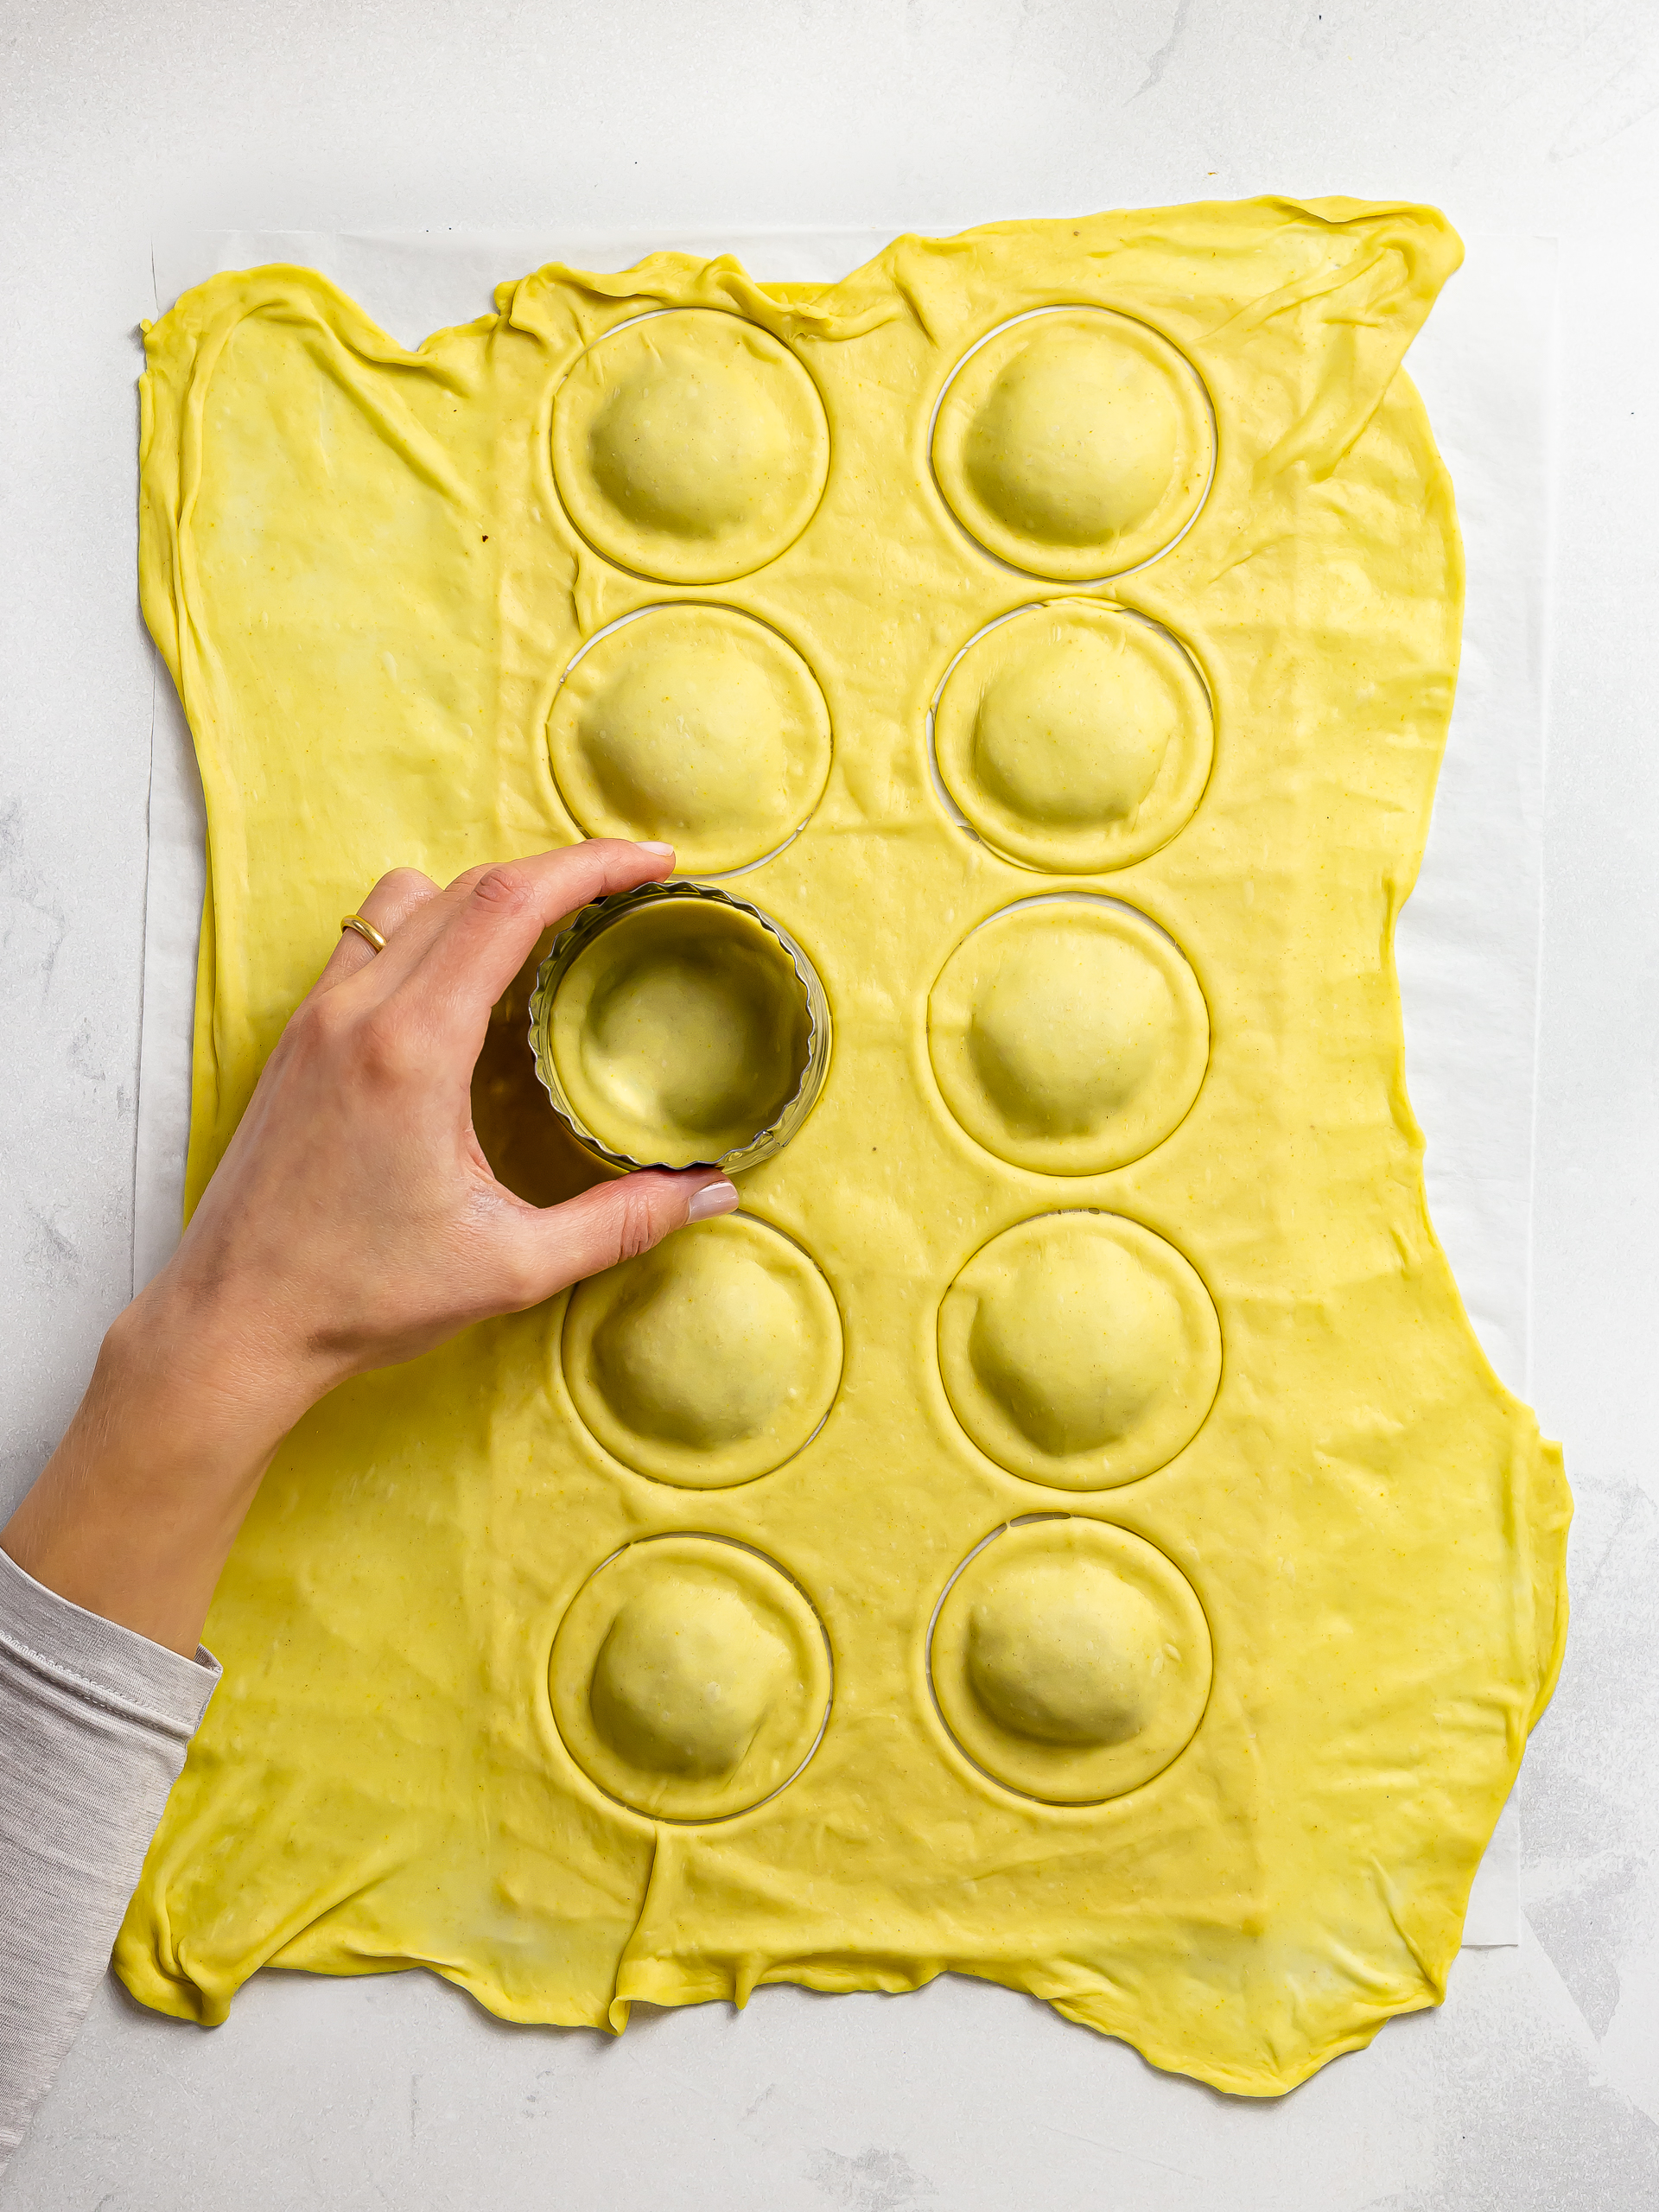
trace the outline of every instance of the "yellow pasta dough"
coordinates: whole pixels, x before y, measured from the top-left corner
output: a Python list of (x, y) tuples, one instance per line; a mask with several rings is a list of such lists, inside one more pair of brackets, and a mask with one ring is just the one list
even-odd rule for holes
[(969, 355), (944, 392), (933, 440), (933, 460), (944, 495), (963, 525), (994, 554), (1044, 576), (1082, 578), (1130, 569), (1164, 550), (1196, 511), (1212, 464), (1213, 442), (1203, 389), (1179, 353), (1140, 319), (1072, 307), (1028, 315), (995, 332)]
[(786, 347), (750, 321), (701, 310), (648, 315), (586, 349), (563, 382), (554, 409), (553, 454), (560, 497), (572, 520), (599, 550), (647, 575), (676, 582), (706, 582), (738, 576), (783, 551), (809, 519), (823, 486), (829, 443), (817, 391)]
[(1082, 1174), (1123, 1165), (1166, 1139), (1190, 1108), (1205, 1075), (1210, 1043), (1207, 1010), (1192, 970), (1171, 940), (1142, 916), (1115, 901), (1051, 897), (1017, 904), (980, 926), (952, 953), (929, 996), (928, 1036), (934, 1071), (946, 1103), (965, 1130), (1005, 1161), (1051, 1173)]
[(943, 1716), (963, 1750), (998, 1781), (1039, 1799), (1058, 1803), (1103, 1802), (1147, 1783), (1182, 1751), (1200, 1721), (1211, 1683), (1211, 1654), (1204, 1611), (1191, 1587), (1157, 1549), (1122, 1529), (1079, 1517), (1043, 1516), (999, 1531), (970, 1557), (946, 1591), (930, 1642), (930, 1672)]
[(548, 729), (553, 772), (564, 803), (586, 834), (671, 842), (686, 873), (718, 874), (752, 865), (795, 834), (821, 793), (830, 762), (830, 728), (822, 694), (801, 656), (769, 627), (728, 608), (678, 604), (649, 608), (599, 637), (571, 665), (554, 702)]
[(842, 1338), (835, 1300), (819, 1271), (791, 1241), (753, 1217), (739, 1215), (694, 1225), (663, 1245), (577, 1287), (569, 1302), (560, 1343), (563, 1376), (575, 1409), (594, 1436), (623, 1463), (658, 1479), (700, 1489), (748, 1481), (780, 1465), (809, 1441), (828, 1413), (842, 1373)]
[(993, 1238), (952, 1282), (939, 1312), (939, 1364), (946, 1392), (964, 1429), (989, 1457), (1015, 1473), (1063, 1489), (1106, 1487), (1136, 1479), (1166, 1464), (1196, 1434), (1214, 1399), (1221, 1369), (1221, 1338), (1213, 1304), (1195, 1271), (1170, 1244), (1135, 1222), (1105, 1215), (1067, 1213), (1029, 1219)]
[[(755, 284), (734, 262), (661, 254), (617, 276), (550, 267), (499, 289), (494, 313), (406, 352), (315, 273), (279, 267), (212, 279), (149, 332), (140, 509), (143, 604), (194, 730), (210, 821), (188, 1191), (200, 1194), (274, 1041), (370, 881), (400, 861), (438, 875), (598, 831), (668, 837), (785, 930), (823, 978), (834, 1035), (823, 1093), (789, 1146), (741, 1175), (742, 1208), (527, 1314), (335, 1391), (283, 1445), (233, 1554), (207, 1630), (226, 1671), (153, 1846), (116, 1957), (143, 2002), (212, 2023), (262, 1964), (351, 1974), (423, 1962), (506, 2018), (623, 2027), (632, 2001), (743, 2000), (763, 1981), (900, 1991), (949, 1970), (997, 1980), (1225, 2090), (1273, 2095), (1444, 1990), (1473, 1872), (1560, 1664), (1567, 1497), (1558, 1453), (1486, 1364), (1427, 1217), (1389, 944), (1422, 846), (1455, 681), (1462, 573), (1451, 489), (1402, 359), (1459, 249), (1432, 210), (1267, 199), (903, 239), (839, 284)], [(558, 1041), (562, 1071), (616, 1139), (677, 1130), (691, 1158), (771, 1108), (803, 1065), (785, 955), (760, 925), (685, 897), (594, 944)], [(550, 1198), (588, 1173), (534, 1085), (525, 1033), (531, 970), (501, 1006), (474, 1088), (480, 1133), (518, 1187)]]
[(971, 643), (946, 680), (934, 718), (941, 780), (965, 820), (989, 845), (1033, 868), (1056, 874), (1116, 869), (1154, 850), (1183, 826), (1203, 793), (1213, 759), (1211, 705), (1197, 671), (1176, 642), (1152, 624), (1109, 605), (1075, 601), (1024, 609)]
[(804, 1763), (822, 1726), (831, 1692), (827, 1639), (807, 1600), (773, 1565), (741, 1545), (708, 1536), (669, 1535), (631, 1544), (598, 1571), (559, 1624), (549, 1664), (552, 1713), (564, 1745), (585, 1774), (621, 1802), (661, 1818), (691, 1821), (727, 1817), (765, 1801)]
[(682, 899), (632, 906), (578, 951), (550, 1003), (545, 1027), (554, 1067), (578, 1122), (609, 1151), (623, 1157), (677, 1167), (715, 1160), (746, 1146), (777, 1120), (800, 1090), (809, 1058), (812, 1016), (790, 955), (762, 924), (732, 906)]

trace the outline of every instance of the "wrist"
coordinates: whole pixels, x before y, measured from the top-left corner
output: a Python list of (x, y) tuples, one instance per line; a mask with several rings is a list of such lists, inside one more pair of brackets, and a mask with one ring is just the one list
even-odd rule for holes
[(200, 1285), (175, 1259), (117, 1319), (104, 1338), (91, 1389), (122, 1408), (124, 1425), (143, 1421), (163, 1442), (169, 1459), (232, 1484), (249, 1468), (262, 1468), (283, 1435), (339, 1378), (320, 1361), (288, 1345), (270, 1314), (217, 1281)]
[(187, 1655), (194, 1650), (214, 1584), (277, 1442), (329, 1381), (294, 1360), (272, 1356), (232, 1300), (201, 1295), (169, 1269), (117, 1319), (105, 1337), (88, 1390), (53, 1458), (0, 1536), (5, 1549), (29, 1574), (68, 1599)]

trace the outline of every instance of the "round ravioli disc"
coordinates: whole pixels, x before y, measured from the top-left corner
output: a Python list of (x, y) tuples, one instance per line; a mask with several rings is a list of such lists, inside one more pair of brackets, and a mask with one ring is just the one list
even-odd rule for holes
[(1118, 1215), (1079, 1211), (1040, 1216), (1015, 1225), (982, 1247), (955, 1279), (940, 1306), (938, 1339), (941, 1376), (956, 1415), (974, 1443), (1007, 1471), (1038, 1483), (1076, 1490), (1110, 1487), (1141, 1478), (1163, 1465), (1189, 1443), (1206, 1418), (1220, 1381), (1222, 1336), (1213, 1303), (1198, 1274), (1173, 1245), (1140, 1224)]
[(690, 1225), (650, 1251), (586, 1281), (571, 1295), (562, 1336), (563, 1373), (577, 1412), (596, 1440), (624, 1465), (658, 1480), (688, 1487), (715, 1488), (745, 1483), (774, 1470), (799, 1452), (820, 1427), (834, 1398), (842, 1370), (842, 1338), (836, 1303), (819, 1270), (795, 1243), (751, 1216), (734, 1214)]
[(809, 374), (783, 344), (753, 324), (721, 311), (694, 308), (652, 315), (596, 341), (578, 360), (556, 397), (551, 456), (560, 497), (575, 525), (598, 550), (626, 569), (673, 582), (702, 584), (734, 579), (774, 558), (798, 537), (817, 508), (828, 472), (829, 435), (823, 404)]
[(810, 1052), (811, 1017), (802, 981), (783, 944), (753, 917), (727, 905), (680, 899), (645, 904), (620, 915), (579, 952), (558, 985), (547, 1031), (558, 1078), (580, 1123), (608, 1150), (640, 1162), (678, 1167), (719, 1161), (772, 1126), (799, 1090)]
[(1214, 438), (1210, 410), (1196, 372), (1173, 345), (1141, 323), (1104, 309), (1069, 307), (1024, 318), (995, 333), (965, 359), (945, 390), (933, 430), (932, 462), (943, 495), (961, 523), (988, 550), (1018, 568), (1047, 576), (1091, 580), (1146, 563), (1181, 532), (1204, 499), (1213, 464)]
[(1166, 632), (1116, 607), (1084, 601), (1064, 601), (1024, 611), (976, 639), (949, 673), (935, 710), (934, 746), (941, 781), (962, 814), (986, 842), (1011, 860), (1052, 873), (1089, 873), (1125, 867), (1160, 848), (1185, 825), (1205, 789), (1213, 755), (1213, 720), (1208, 695), (1189, 657)]
[(929, 1047), (945, 1104), (963, 1128), (988, 1151), (1015, 1166), (1050, 1174), (1086, 1174), (1113, 1169), (1145, 1154), (1168, 1136), (1190, 1109), (1205, 1073), (1209, 1046), (1208, 1008), (1189, 963), (1163, 932), (1140, 914), (1101, 899), (1074, 898), (1022, 904), (991, 918), (970, 934), (949, 958), (929, 996)]
[(652, 607), (601, 636), (571, 667), (555, 698), (547, 728), (555, 781), (573, 817), (588, 836), (670, 842), (683, 874), (716, 874), (755, 862), (790, 838), (817, 802), (830, 766), (830, 728), (822, 692), (805, 661), (771, 628), (731, 608), (682, 604)]
[(1195, 1733), (1207, 1701), (1212, 1667), (1211, 1643), (1203, 1609), (1185, 1577), (1153, 1545), (1108, 1523), (1068, 1516), (1009, 1525), (974, 1553), (948, 1586), (933, 1629), (929, 1659), (939, 1708), (957, 1742), (983, 1770), (1010, 1789), (1054, 1803), (1095, 1803), (1139, 1787), (1170, 1764)]
[(710, 1536), (679, 1534), (633, 1542), (600, 1567), (569, 1605), (555, 1637), (549, 1673), (550, 1701), (560, 1735), (575, 1763), (606, 1793), (640, 1812), (670, 1820), (703, 1821), (728, 1817), (772, 1796), (797, 1773), (814, 1748), (829, 1705), (832, 1681), (828, 1646), (818, 1617), (797, 1586), (774, 1565), (746, 1548)]

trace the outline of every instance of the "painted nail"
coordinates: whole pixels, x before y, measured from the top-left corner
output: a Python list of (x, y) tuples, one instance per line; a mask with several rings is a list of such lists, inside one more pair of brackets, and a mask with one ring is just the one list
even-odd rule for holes
[(639, 850), (655, 855), (672, 856), (675, 849), (671, 844), (654, 841), (636, 841)]
[(734, 1184), (728, 1179), (722, 1179), (702, 1187), (691, 1198), (688, 1211), (688, 1223), (696, 1222), (725, 1214), (735, 1210), (739, 1204), (739, 1193)]

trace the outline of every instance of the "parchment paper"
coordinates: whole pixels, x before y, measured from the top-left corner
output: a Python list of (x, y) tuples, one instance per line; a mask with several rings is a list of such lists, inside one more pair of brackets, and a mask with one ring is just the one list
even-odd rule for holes
[[(1504, 1382), (1528, 1395), (1531, 1291), (1531, 1217), (1541, 872), (1556, 264), (1554, 241), (1506, 232), (1466, 238), (1467, 256), (1408, 359), (1454, 481), (1469, 569), (1463, 655), (1452, 724), (1424, 863), (1396, 940), (1412, 1103), (1427, 1136), (1426, 1178), (1431, 1212), (1479, 1339)], [(464, 233), (188, 232), (157, 241), (152, 257), (158, 314), (211, 273), (283, 260), (321, 269), (405, 345), (489, 310), (494, 284), (554, 259), (603, 270), (626, 268), (652, 249), (734, 254), (761, 280), (838, 278), (880, 250), (903, 226), (887, 231), (641, 233), (568, 227)], [(134, 1288), (149, 1281), (178, 1242), (189, 1114), (192, 1007), (205, 874), (203, 804), (188, 733), (169, 679), (157, 660), (154, 698), (133, 1244)], [(1512, 1946), (1520, 1942), (1518, 1817), (1513, 1799), (1500, 1821), (1471, 1894), (1465, 1945)]]

